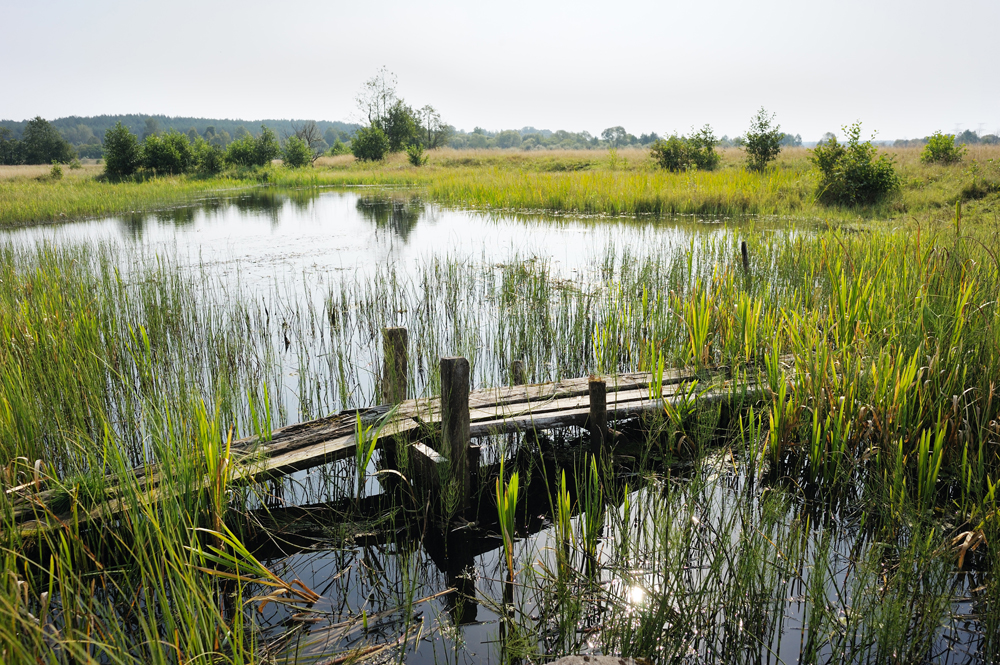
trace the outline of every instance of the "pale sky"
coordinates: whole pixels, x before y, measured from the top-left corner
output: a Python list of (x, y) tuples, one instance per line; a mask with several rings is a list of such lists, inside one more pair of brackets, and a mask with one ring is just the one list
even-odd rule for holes
[(682, 132), (709, 122), (718, 134), (740, 135), (759, 106), (775, 112), (783, 130), (813, 140), (856, 120), (885, 140), (959, 129), (1000, 131), (1000, 0), (849, 0), (665, 1), (482, 2), (374, 0), (349, 2), (175, 0), (168, 3), (113, 0), (0, 0), (0, 119), (131, 113), (246, 119), (281, 118), (358, 121), (354, 99), (362, 83), (384, 65), (398, 76), (398, 93), (412, 106), (435, 105), (445, 121), (469, 132), (477, 125), (493, 130), (526, 126), (597, 133), (617, 124), (634, 134)]

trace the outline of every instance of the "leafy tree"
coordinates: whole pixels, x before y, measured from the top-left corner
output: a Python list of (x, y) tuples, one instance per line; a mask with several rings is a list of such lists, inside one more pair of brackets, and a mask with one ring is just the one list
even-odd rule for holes
[(73, 148), (51, 124), (40, 116), (36, 117), (27, 123), (22, 133), (21, 142), (21, 151), (23, 162), (27, 164), (49, 164), (54, 161), (63, 163), (67, 163), (75, 157), (75, 152)]
[(117, 179), (128, 177), (134, 174), (139, 167), (141, 162), (140, 145), (137, 137), (128, 130), (119, 120), (114, 127), (106, 131), (103, 144), (104, 146), (105, 172), (109, 177)]
[(847, 144), (840, 144), (835, 137), (819, 144), (812, 152), (812, 160), (822, 174), (818, 190), (818, 199), (825, 203), (845, 205), (862, 205), (874, 203), (898, 189), (901, 182), (890, 157), (884, 154), (877, 156), (877, 149), (870, 141), (860, 142), (861, 126), (859, 122), (843, 128), (848, 139)]
[(779, 142), (781, 146), (786, 147), (801, 147), (802, 143), (801, 135), (797, 134), (793, 135), (789, 134), (783, 134), (782, 138)]
[(96, 143), (97, 140), (92, 129), (86, 124), (80, 123), (74, 126), (60, 130), (64, 138), (72, 144), (76, 145)]
[(972, 130), (966, 129), (955, 137), (955, 142), (959, 144), (968, 144), (972, 145), (980, 143), (980, 137), (974, 132)]
[(222, 148), (211, 144), (199, 136), (194, 142), (192, 146), (192, 150), (195, 170), (201, 173), (209, 175), (218, 173), (223, 169), (225, 153)]
[(77, 153), (80, 158), (84, 158), (99, 159), (103, 157), (104, 153), (101, 144), (97, 143), (92, 143), (90, 144), (85, 144), (77, 147)]
[(710, 125), (706, 124), (702, 129), (692, 132), (691, 137), (672, 135), (665, 140), (658, 139), (651, 148), (651, 155), (661, 167), (671, 171), (677, 171), (692, 167), (704, 170), (711, 170), (717, 167), (722, 157), (714, 150), (718, 142)]
[(497, 146), (503, 149), (510, 148), (516, 148), (521, 145), (522, 139), (520, 133), (514, 130), (504, 130), (499, 133), (496, 138)]
[(619, 126), (604, 129), (601, 134), (601, 138), (615, 147), (620, 147), (627, 144), (628, 134), (623, 127)]
[(389, 140), (380, 127), (375, 125), (359, 129), (352, 140), (351, 151), (357, 159), (364, 161), (379, 161), (384, 159), (390, 148)]
[(248, 133), (240, 138), (231, 142), (225, 152), (225, 162), (232, 165), (247, 167), (256, 167), (265, 166), (280, 155), (280, 147), (273, 131), (262, 125), (262, 132), (258, 137), (254, 137)]
[(762, 171), (777, 157), (781, 150), (781, 141), (784, 135), (780, 131), (780, 125), (773, 124), (775, 114), (768, 115), (763, 106), (752, 119), (750, 127), (743, 139), (743, 148), (747, 157), (749, 170)]
[(10, 129), (6, 127), (0, 127), (0, 164), (5, 165), (14, 165), (22, 163), (23, 159), (21, 142), (14, 138)]
[(158, 119), (153, 117), (146, 117), (144, 125), (144, 129), (142, 139), (144, 141), (149, 137), (158, 134), (160, 130)]
[(255, 140), (255, 151), (256, 163), (261, 166), (269, 164), (272, 160), (277, 159), (280, 155), (280, 147), (275, 132), (262, 124), (261, 134)]
[(685, 169), (688, 164), (687, 145), (684, 137), (674, 134), (664, 140), (663, 139), (656, 141), (651, 148), (651, 156), (658, 163), (660, 167), (672, 171), (677, 171)]
[(192, 126), (188, 129), (187, 134), (188, 139), (193, 145), (200, 137), (196, 128)]
[(347, 154), (351, 153), (351, 149), (346, 145), (337, 137), (327, 153), (332, 156)]
[[(255, 150), (255, 142), (252, 136), (245, 136), (231, 142), (225, 150), (224, 155), (224, 160), (226, 164), (236, 166), (251, 167), (256, 166)], [(210, 144), (214, 146), (219, 145), (210, 140)]]
[(282, 158), (285, 165), (291, 168), (300, 168), (311, 164), (314, 156), (312, 151), (306, 141), (296, 136), (290, 136), (285, 142), (282, 154)]
[(933, 135), (929, 137), (920, 157), (921, 161), (925, 163), (933, 163), (950, 164), (959, 162), (963, 159), (966, 149), (965, 143), (957, 144), (955, 135), (943, 134), (937, 130)]
[[(231, 142), (231, 138), (229, 134), (226, 130), (220, 130), (212, 135), (209, 141), (210, 144), (224, 150), (228, 147)], [(244, 138), (253, 138), (249, 132), (245, 132), (243, 135)]]
[(143, 168), (159, 174), (180, 174), (189, 170), (194, 162), (194, 153), (186, 135), (175, 130), (171, 130), (164, 134), (151, 134), (142, 141), (141, 148), (141, 163)]
[(418, 113), (420, 120), (420, 127), (421, 141), (426, 148), (432, 149), (446, 146), (454, 132), (454, 128), (442, 122), (439, 114), (431, 105), (425, 105)]
[(377, 123), (388, 138), (391, 152), (398, 152), (405, 149), (409, 145), (420, 141), (420, 134), (418, 120), (414, 111), (401, 100), (397, 100), (392, 106), (381, 122)]

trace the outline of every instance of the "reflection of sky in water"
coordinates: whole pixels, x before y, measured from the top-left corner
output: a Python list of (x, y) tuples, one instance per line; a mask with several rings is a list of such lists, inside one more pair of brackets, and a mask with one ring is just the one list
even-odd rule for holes
[(333, 272), (362, 273), (390, 262), (406, 268), (432, 256), (498, 262), (514, 255), (535, 255), (551, 259), (563, 272), (591, 268), (595, 254), (601, 254), (610, 243), (627, 245), (638, 256), (664, 243), (685, 242), (695, 225), (688, 223), (628, 224), (568, 218), (538, 218), (529, 223), (502, 216), (448, 209), (418, 201), (411, 193), (395, 191), (388, 199), (369, 195), (367, 190), (286, 193), (255, 192), (156, 213), (126, 216), (55, 226), (32, 227), (3, 233), (7, 241), (32, 243), (43, 238), (67, 243), (112, 240), (131, 241), (155, 252), (166, 252), (192, 264), (203, 264), (221, 276), (235, 275), (237, 266), (244, 287), (259, 288)]

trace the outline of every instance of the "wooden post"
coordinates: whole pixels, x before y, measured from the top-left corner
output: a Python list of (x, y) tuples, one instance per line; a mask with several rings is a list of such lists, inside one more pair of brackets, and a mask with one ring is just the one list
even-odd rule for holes
[(591, 376), (588, 383), (589, 390), (590, 408), (589, 426), (591, 437), (592, 452), (596, 455), (600, 453), (604, 444), (608, 439), (607, 414), (606, 381)]
[(467, 359), (460, 357), (450, 357), (440, 359), (442, 426), (442, 447), (440, 451), (449, 460), (451, 467), (451, 479), (458, 481), (459, 502), (456, 513), (467, 514), (469, 504), (470, 480), (468, 448), (470, 444), (470, 418), (469, 403), (470, 381), (470, 367)]
[(407, 398), (408, 340), (407, 328), (398, 327), (390, 327), (383, 330), (384, 363), (382, 381), (382, 395), (386, 403), (395, 404), (402, 402)]
[(513, 385), (524, 385), (527, 383), (527, 379), (525, 369), (525, 365), (523, 360), (514, 360), (511, 364), (511, 377)]
[(750, 272), (749, 265), (748, 249), (745, 241), (741, 241), (741, 246), (740, 246), (742, 262), (743, 271), (745, 276), (749, 276)]

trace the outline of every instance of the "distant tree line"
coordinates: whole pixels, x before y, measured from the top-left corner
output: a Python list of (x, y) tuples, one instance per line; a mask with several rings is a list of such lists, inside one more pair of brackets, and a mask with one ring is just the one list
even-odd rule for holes
[[(246, 125), (253, 127), (257, 124), (239, 120), (184, 117), (173, 117), (162, 115), (127, 114), (83, 117), (71, 116), (46, 122), (74, 148), (76, 157), (94, 159), (103, 157), (102, 137), (119, 122), (140, 138), (173, 130), (183, 133), (193, 142), (199, 135), (212, 145), (225, 149), (234, 140), (248, 133)], [(359, 125), (344, 122), (287, 120), (265, 120), (260, 123), (280, 136), (290, 137), (307, 122), (312, 122), (319, 131), (322, 144), (313, 145), (315, 150), (327, 151), (340, 143), (340, 152), (346, 152), (344, 145), (350, 140)], [(0, 121), (0, 141), (21, 140), (30, 123), (37, 123), (40, 117), (29, 121)], [(9, 145), (5, 143), (3, 149), (9, 149)]]
[(449, 143), (451, 147), (458, 149), (518, 149), (522, 150), (559, 149), (606, 149), (610, 147), (643, 147), (651, 145), (660, 138), (655, 132), (638, 136), (629, 133), (621, 126), (607, 128), (599, 136), (595, 136), (586, 131), (574, 132), (563, 130), (554, 131), (527, 126), (520, 129), (510, 129), (493, 132), (477, 126), (472, 132), (454, 131)]
[[(996, 145), (1000, 144), (1000, 133), (989, 134), (981, 135), (971, 130), (966, 130), (955, 135), (944, 135), (951, 136), (956, 145), (964, 144), (969, 145), (983, 144), (984, 145)], [(937, 132), (936, 133), (922, 138), (906, 139), (898, 139), (893, 142), (893, 147), (922, 147), (932, 143), (935, 137), (942, 133)]]

